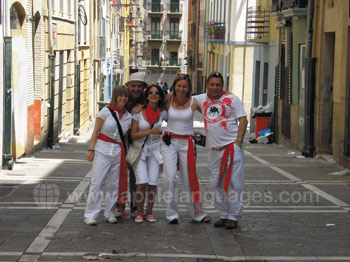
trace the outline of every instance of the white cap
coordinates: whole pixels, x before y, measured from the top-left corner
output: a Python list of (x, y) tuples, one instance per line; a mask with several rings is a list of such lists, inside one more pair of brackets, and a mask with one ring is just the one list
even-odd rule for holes
[(128, 82), (126, 82), (126, 85), (129, 85), (127, 84), (133, 81), (138, 81), (142, 82), (145, 86), (146, 88), (148, 84), (145, 81), (145, 77), (143, 73), (139, 72), (135, 72), (135, 73), (130, 74)]

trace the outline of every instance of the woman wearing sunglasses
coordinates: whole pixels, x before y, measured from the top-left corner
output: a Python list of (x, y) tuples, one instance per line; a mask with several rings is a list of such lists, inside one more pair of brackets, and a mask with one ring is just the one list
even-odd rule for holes
[(172, 98), (167, 102), (166, 107), (168, 111), (168, 124), (165, 132), (163, 136), (162, 154), (164, 162), (164, 179), (163, 183), (165, 192), (167, 196), (165, 200), (167, 205), (166, 217), (170, 224), (177, 224), (179, 217), (176, 201), (175, 194), (178, 184), (176, 174), (178, 168), (180, 172), (180, 177), (183, 193), (185, 193), (187, 210), (194, 221), (209, 223), (212, 219), (202, 211), (201, 197), (196, 169), (195, 143), (193, 137), (194, 133), (193, 124), (193, 115), (195, 110), (200, 110), (197, 100), (191, 97), (191, 81), (189, 75), (178, 75), (175, 79), (172, 86), (173, 92)]
[[(141, 147), (145, 144), (135, 171), (137, 188), (136, 189), (136, 195), (137, 215), (134, 222), (140, 223), (143, 222), (144, 217), (149, 222), (155, 222), (156, 218), (153, 216), (152, 211), (157, 191), (158, 178), (160, 171), (160, 167), (163, 163), (162, 157), (160, 152), (161, 144), (161, 136), (162, 132), (161, 127), (163, 120), (167, 117), (167, 113), (164, 109), (164, 94), (160, 86), (153, 84), (148, 87), (145, 91), (146, 104), (141, 112), (133, 116), (131, 132), (131, 137), (133, 140), (133, 145)], [(146, 214), (144, 214), (144, 205), (145, 199), (147, 199)]]

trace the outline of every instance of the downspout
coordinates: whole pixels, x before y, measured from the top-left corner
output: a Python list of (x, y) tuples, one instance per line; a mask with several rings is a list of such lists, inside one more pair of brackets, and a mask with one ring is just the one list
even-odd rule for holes
[[(230, 75), (230, 35), (231, 17), (233, 15), (229, 15), (231, 14), (231, 2), (233, 1), (229, 1), (228, 10), (228, 19), (227, 40), (226, 45), (227, 43), (227, 55), (228, 59), (227, 74)], [(227, 80), (226, 80), (225, 83), (225, 91), (229, 91), (229, 84)], [(227, 79), (227, 75), (226, 74), (226, 79)], [(226, 14), (226, 9), (225, 12)]]
[(4, 110), (3, 138), (3, 168), (5, 169), (12, 170), (14, 162), (12, 158), (11, 152), (12, 138), (12, 79), (12, 39), (10, 31), (10, 17), (9, 0), (5, 0), (4, 5), (4, 14), (5, 18), (4, 29), (4, 48), (3, 52), (4, 64)]
[[(244, 37), (244, 41), (243, 58), (243, 73), (242, 82), (243, 80), (242, 85), (242, 96), (241, 101), (244, 106), (244, 99), (245, 83), (245, 76), (246, 54), (246, 43), (247, 45), (246, 38), (246, 29), (245, 31)], [(246, 18), (247, 20), (248, 10), (248, 1), (246, 1)], [(247, 21), (246, 22), (247, 24)]]
[(79, 52), (79, 47), (78, 36), (79, 32), (78, 27), (79, 19), (78, 15), (79, 1), (74, 1), (74, 8), (75, 12), (74, 16), (75, 20), (75, 33), (76, 31), (75, 38), (75, 87), (74, 94), (75, 92), (74, 107), (74, 135), (79, 135), (80, 123), (80, 73)]
[(50, 72), (50, 87), (49, 94), (50, 98), (49, 107), (49, 118), (48, 133), (48, 137), (47, 141), (48, 147), (52, 149), (54, 138), (53, 136), (54, 132), (54, 107), (55, 75), (55, 55), (53, 41), (52, 20), (52, 16), (51, 11), (52, 9), (51, 4), (51, 0), (47, 0), (48, 8), (48, 21), (49, 47), (50, 54), (49, 55), (49, 59), (51, 63)]
[(302, 154), (307, 157), (313, 157), (314, 151), (314, 110), (315, 88), (315, 69), (316, 59), (312, 57), (312, 48), (313, 28), (314, 6), (314, 0), (309, 1), (307, 20), (306, 57), (305, 80), (305, 139), (305, 144), (302, 150)]

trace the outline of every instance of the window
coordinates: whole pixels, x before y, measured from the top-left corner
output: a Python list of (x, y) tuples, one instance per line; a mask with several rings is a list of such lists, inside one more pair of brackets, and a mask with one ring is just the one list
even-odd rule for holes
[(24, 13), (22, 12), (21, 11), (18, 3), (16, 3), (12, 5), (10, 9), (10, 28), (13, 29), (20, 29), (22, 26), (24, 22)]
[(152, 18), (151, 23), (151, 38), (154, 39), (161, 39), (160, 30), (160, 18)]
[(152, 0), (152, 4), (151, 11), (154, 12), (160, 12), (160, 0)]
[(179, 39), (179, 19), (177, 18), (174, 18), (170, 19), (170, 39)]
[(178, 66), (178, 53), (176, 52), (171, 52), (170, 54), (170, 58), (169, 65), (172, 66)]
[(151, 58), (151, 65), (159, 65), (159, 49), (152, 49)]
[(170, 12), (175, 13), (179, 13), (179, 0), (171, 0), (170, 8)]

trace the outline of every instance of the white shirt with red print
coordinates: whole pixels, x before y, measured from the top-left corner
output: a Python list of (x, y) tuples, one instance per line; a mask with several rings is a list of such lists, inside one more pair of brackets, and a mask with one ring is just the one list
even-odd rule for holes
[(238, 129), (238, 118), (247, 116), (247, 115), (240, 100), (237, 96), (232, 94), (224, 95), (217, 99), (210, 99), (206, 93), (199, 95), (195, 96), (202, 110), (204, 118), (205, 129), (207, 134), (206, 141), (206, 146), (213, 148), (219, 148), (227, 145), (233, 142), (237, 139)]

